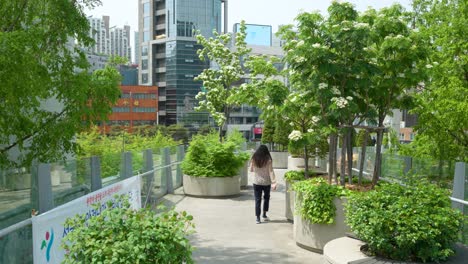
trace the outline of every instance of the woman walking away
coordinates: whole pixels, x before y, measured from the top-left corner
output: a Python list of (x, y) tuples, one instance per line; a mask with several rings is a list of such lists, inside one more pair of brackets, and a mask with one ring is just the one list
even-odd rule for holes
[(272, 163), (272, 159), (269, 151), (266, 145), (261, 145), (256, 151), (253, 155), (251, 161), (250, 171), (254, 173), (254, 179), (253, 183), (255, 199), (255, 205), (256, 223), (260, 224), (261, 203), (262, 199), (262, 191), (264, 195), (263, 212), (262, 216), (264, 222), (269, 220), (266, 214), (269, 209), (270, 189), (276, 190), (277, 184), (275, 175), (273, 169)]

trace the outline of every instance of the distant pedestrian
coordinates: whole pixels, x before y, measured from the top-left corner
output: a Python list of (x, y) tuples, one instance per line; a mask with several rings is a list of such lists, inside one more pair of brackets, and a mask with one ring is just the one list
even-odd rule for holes
[(260, 218), (261, 209), (262, 191), (264, 196), (263, 209), (263, 213), (262, 215), (263, 221), (270, 221), (266, 213), (269, 211), (270, 189), (276, 190), (277, 184), (275, 175), (273, 169), (272, 162), (272, 158), (268, 149), (266, 145), (260, 145), (253, 155), (251, 160), (250, 171), (254, 173), (253, 185), (254, 189), (255, 201), (255, 205), (256, 223), (259, 224), (261, 223)]

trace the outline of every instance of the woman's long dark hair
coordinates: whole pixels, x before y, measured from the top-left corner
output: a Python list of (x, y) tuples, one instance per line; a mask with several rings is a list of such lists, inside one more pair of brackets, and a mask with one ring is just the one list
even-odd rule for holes
[(268, 149), (266, 145), (260, 145), (258, 149), (255, 152), (252, 157), (252, 159), (256, 167), (260, 168), (265, 166), (269, 160), (272, 160), (272, 158)]

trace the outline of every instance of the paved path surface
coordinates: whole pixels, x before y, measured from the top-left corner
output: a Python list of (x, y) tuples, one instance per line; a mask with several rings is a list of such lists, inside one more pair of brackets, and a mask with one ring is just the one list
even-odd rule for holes
[(254, 203), (253, 190), (250, 181), (247, 189), (241, 191), (241, 195), (237, 197), (224, 199), (208, 199), (187, 197), (177, 193), (167, 197), (167, 203), (176, 205), (177, 210), (184, 210), (193, 215), (197, 233), (192, 236), (191, 240), (196, 249), (193, 254), (196, 263), (221, 263), (225, 264), (238, 263), (253, 263), (257, 264), (264, 263), (292, 263), (297, 264), (306, 263), (317, 264), (322, 263), (322, 255), (308, 251), (296, 246), (293, 237), (293, 224), (287, 221), (285, 217), (285, 197), (283, 176), (286, 170), (275, 170), (281, 187), (276, 191), (271, 193), (269, 217), (272, 221), (259, 224), (255, 223)]

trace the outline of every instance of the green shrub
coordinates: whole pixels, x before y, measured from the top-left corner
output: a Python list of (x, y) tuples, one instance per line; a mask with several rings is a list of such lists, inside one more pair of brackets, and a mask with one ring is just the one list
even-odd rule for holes
[(207, 135), (197, 135), (193, 137), (185, 157), (181, 165), (184, 174), (197, 177), (229, 177), (237, 175), (239, 169), (250, 156), (246, 153), (240, 153), (239, 137), (235, 135), (231, 135), (223, 142), (219, 142), (219, 138), (217, 133), (212, 133)]
[(459, 234), (462, 217), (460, 213), (451, 208), (448, 192), (434, 185), (420, 181), (411, 185), (403, 186), (396, 184), (383, 184), (373, 191), (365, 193), (358, 193), (350, 197), (346, 207), (346, 218), (351, 229), (357, 236), (368, 244), (369, 252), (384, 257), (398, 260), (413, 261), (441, 261), (454, 254), (452, 247)]
[(321, 224), (331, 224), (335, 222), (336, 209), (333, 200), (338, 197), (345, 196), (347, 192), (343, 187), (335, 185), (330, 185), (324, 178), (312, 178), (311, 180), (301, 181), (294, 183), (293, 189), (300, 198), (300, 204), (297, 209), (302, 218), (308, 220), (312, 223)]
[[(158, 215), (148, 209), (134, 210), (129, 207), (128, 199), (122, 196), (117, 198), (115, 202), (108, 202), (105, 209), (99, 215), (86, 220), (86, 215), (79, 215), (67, 220), (66, 224), (74, 228), (63, 240), (62, 246), (67, 252), (63, 263), (67, 264), (76, 263), (193, 263), (192, 256), (192, 248), (187, 237), (193, 230), (192, 217), (185, 212), (180, 213), (170, 210)], [(96, 204), (95, 209), (99, 211), (102, 205)]]
[(293, 170), (285, 173), (284, 178), (285, 180), (289, 182), (305, 180), (305, 176), (304, 171), (301, 171)]

